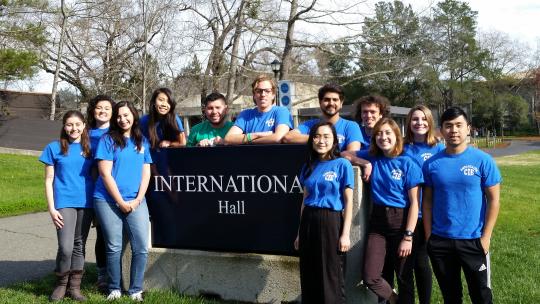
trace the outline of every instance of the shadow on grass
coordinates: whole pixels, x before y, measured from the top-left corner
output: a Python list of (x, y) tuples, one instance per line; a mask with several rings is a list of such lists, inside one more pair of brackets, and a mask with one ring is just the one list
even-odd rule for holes
[[(48, 298), (53, 289), (56, 280), (53, 273), (50, 272), (44, 276), (32, 280), (24, 281), (12, 284), (6, 287), (0, 287), (0, 303), (49, 303)], [(151, 290), (144, 293), (145, 303), (166, 304), (164, 303), (193, 304), (241, 304), (247, 302), (223, 301), (215, 296), (209, 295), (198, 297), (185, 296), (178, 291), (170, 289), (171, 290)], [(97, 273), (95, 263), (87, 263), (85, 267), (85, 273), (81, 287), (83, 293), (88, 299), (87, 303), (111, 303), (106, 300), (106, 295), (100, 293), (96, 287)], [(120, 299), (112, 303), (134, 303), (126, 295)], [(68, 298), (56, 303), (79, 303)], [(5, 266), (6, 262), (0, 262), (0, 266)], [(51, 261), (42, 262), (49, 265)], [(32, 262), (35, 264), (42, 264), (39, 262)]]

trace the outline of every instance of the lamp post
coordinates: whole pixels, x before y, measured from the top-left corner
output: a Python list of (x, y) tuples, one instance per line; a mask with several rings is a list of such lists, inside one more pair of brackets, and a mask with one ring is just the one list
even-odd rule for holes
[[(277, 85), (278, 79), (278, 74), (280, 70), (281, 63), (279, 60), (275, 59), (270, 63), (270, 65), (273, 72), (274, 72), (274, 77)], [(279, 90), (280, 89), (276, 90), (276, 105), (278, 106), (280, 105), (279, 98)]]

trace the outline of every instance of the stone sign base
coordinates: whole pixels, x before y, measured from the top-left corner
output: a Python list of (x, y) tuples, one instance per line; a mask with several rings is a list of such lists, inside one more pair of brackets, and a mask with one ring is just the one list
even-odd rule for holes
[[(147, 268), (145, 275), (145, 289), (173, 289), (183, 294), (198, 296), (205, 295), (220, 299), (256, 303), (300, 303), (300, 285), (299, 262), (298, 257), (257, 254), (211, 252), (207, 251), (151, 248), (149, 252)], [(363, 195), (363, 187), (359, 174), (359, 169), (355, 166), (355, 188), (353, 202), (353, 218), (351, 230), (351, 250), (347, 253), (346, 276), (346, 289), (347, 303), (377, 303), (376, 297), (361, 284), (362, 269), (367, 217), (369, 209)], [(125, 283), (129, 282), (130, 254), (129, 246), (127, 246), (123, 261), (123, 274)]]

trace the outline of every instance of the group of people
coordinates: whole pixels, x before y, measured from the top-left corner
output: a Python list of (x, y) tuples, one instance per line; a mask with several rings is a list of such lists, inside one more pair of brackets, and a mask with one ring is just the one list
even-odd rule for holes
[[(292, 116), (286, 108), (274, 105), (277, 89), (275, 80), (262, 74), (251, 84), (255, 108), (243, 110), (233, 123), (227, 120), (228, 108), (226, 98), (220, 93), (209, 94), (203, 101), (204, 121), (193, 127), (187, 139), (180, 117), (176, 113), (172, 92), (166, 88), (155, 89), (150, 102), (148, 114), (140, 118), (132, 103), (124, 101), (116, 103), (109, 96), (99, 95), (89, 102), (86, 119), (80, 111), (68, 111), (64, 116), (60, 139), (47, 144), (39, 160), (45, 164), (45, 186), (49, 212), (58, 234), (58, 247), (55, 270), (57, 281), (49, 300), (61, 300), (67, 295), (75, 300), (84, 301), (80, 286), (84, 270), (85, 243), (92, 221), (96, 227), (97, 237), (95, 249), (98, 272), (98, 287), (106, 293), (108, 301), (121, 298), (121, 255), (124, 236), (130, 239), (132, 254), (128, 294), (133, 300), (142, 301), (143, 283), (148, 251), (149, 215), (145, 197), (151, 175), (158, 170), (168, 148), (187, 146), (206, 147), (220, 145), (293, 143), (308, 145), (308, 158), (299, 176), (304, 191), (299, 230), (294, 245), (299, 251), (302, 303), (345, 303), (344, 275), (345, 255), (351, 246), (350, 237), (354, 181), (352, 165), (361, 166), (363, 180), (369, 182), (372, 205), (362, 281), (383, 301), (394, 303), (414, 303), (414, 276), (416, 280), (420, 303), (430, 303), (432, 278), (428, 253), (446, 303), (461, 303), (461, 268), (464, 269), (473, 303), (491, 303), (489, 276), (489, 247), (491, 235), (498, 214), (500, 174), (494, 162), (487, 154), (468, 146), (466, 140), (470, 127), (466, 113), (458, 108), (450, 108), (442, 114), (440, 127), (446, 146), (437, 141), (432, 113), (424, 106), (413, 107), (407, 117), (405, 138), (401, 136), (400, 128), (389, 116), (390, 105), (386, 98), (374, 95), (366, 96), (355, 102), (355, 121), (339, 117), (345, 99), (343, 90), (339, 85), (327, 84), (320, 88), (318, 94), (321, 116), (293, 128)], [(393, 288), (394, 274), (397, 279), (398, 291)]]

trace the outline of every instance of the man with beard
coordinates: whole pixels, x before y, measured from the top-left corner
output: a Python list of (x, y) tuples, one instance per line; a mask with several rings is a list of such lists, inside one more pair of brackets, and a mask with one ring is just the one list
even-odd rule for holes
[(206, 147), (219, 145), (223, 145), (225, 136), (234, 123), (229, 121), (225, 121), (228, 110), (228, 106), (224, 95), (217, 93), (212, 93), (207, 96), (203, 102), (204, 108), (203, 112), (206, 118), (206, 120), (192, 127), (188, 140), (187, 146), (191, 147), (196, 146)]
[(256, 105), (255, 108), (243, 110), (238, 116), (234, 124), (225, 137), (225, 143), (234, 145), (243, 144), (276, 144), (280, 143), (282, 139), (292, 126), (292, 117), (286, 107), (278, 106), (274, 105), (277, 90), (277, 86), (272, 77), (265, 75), (259, 75), (252, 84), (253, 99)]
[(334, 84), (327, 84), (319, 89), (318, 96), (322, 117), (309, 120), (298, 126), (298, 128), (289, 131), (282, 141), (285, 143), (292, 143), (305, 144), (308, 140), (309, 134), (311, 127), (320, 121), (327, 121), (332, 123), (336, 129), (340, 151), (355, 151), (360, 150), (361, 143), (363, 140), (359, 126), (355, 122), (341, 118), (339, 113), (342, 108), (344, 100), (344, 93), (341, 86)]
[(355, 101), (355, 119), (358, 124), (362, 126), (361, 129), (363, 141), (361, 143), (361, 150), (367, 150), (369, 149), (372, 133), (372, 129), (379, 120), (384, 117), (389, 117), (390, 113), (390, 104), (387, 98), (377, 95), (367, 95), (369, 96), (364, 96)]

